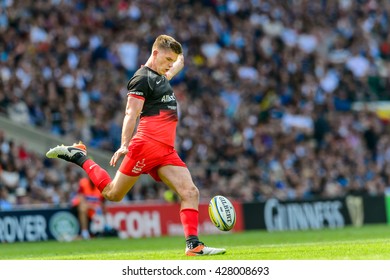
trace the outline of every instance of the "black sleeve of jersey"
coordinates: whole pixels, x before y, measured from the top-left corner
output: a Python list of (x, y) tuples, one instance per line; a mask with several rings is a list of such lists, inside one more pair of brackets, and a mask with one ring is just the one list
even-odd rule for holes
[(150, 91), (150, 88), (147, 75), (134, 75), (129, 81), (127, 85), (128, 93), (128, 95), (135, 95), (141, 97), (146, 98)]

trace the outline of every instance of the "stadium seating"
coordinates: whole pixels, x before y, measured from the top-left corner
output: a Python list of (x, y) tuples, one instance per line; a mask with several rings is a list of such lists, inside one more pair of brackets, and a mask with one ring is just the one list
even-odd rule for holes
[[(184, 45), (186, 60), (185, 68), (172, 82), (181, 110), (177, 149), (190, 168), (196, 185), (201, 189), (202, 200), (218, 194), (246, 201), (262, 200), (272, 197), (283, 199), (302, 199), (343, 196), (349, 193), (383, 194), (390, 185), (390, 146), (388, 113), (380, 114), (361, 106), (357, 111), (356, 102), (388, 101), (390, 47), (388, 25), (389, 3), (379, 8), (374, 1), (286, 1), (211, 1), (138, 1), (130, 4), (126, 1), (50, 1), (44, 4), (39, 1), (2, 1), (0, 21), (0, 114), (13, 123), (62, 139), (82, 140), (92, 149), (108, 155), (119, 146), (127, 79), (147, 58), (151, 44), (156, 36), (162, 33), (173, 35)], [(42, 151), (28, 141), (14, 138), (12, 132), (1, 127), (4, 134), (0, 142), (1, 150), (0, 187), (5, 190), (0, 198), (16, 206), (26, 204), (67, 203), (81, 172), (78, 168), (60, 165), (43, 157)], [(163, 193), (156, 183), (146, 180), (141, 182), (129, 196), (128, 200), (163, 199)]]

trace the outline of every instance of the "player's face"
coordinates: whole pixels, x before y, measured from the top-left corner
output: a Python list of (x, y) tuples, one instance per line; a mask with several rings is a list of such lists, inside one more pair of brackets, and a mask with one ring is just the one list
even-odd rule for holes
[(160, 75), (164, 75), (167, 72), (172, 68), (173, 64), (177, 59), (178, 58), (178, 54), (170, 50), (159, 50), (156, 57), (156, 65), (157, 71)]

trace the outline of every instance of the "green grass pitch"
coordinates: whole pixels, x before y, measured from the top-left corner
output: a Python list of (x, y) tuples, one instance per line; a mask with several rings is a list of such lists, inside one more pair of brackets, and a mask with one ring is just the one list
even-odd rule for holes
[[(207, 235), (201, 236), (201, 240), (210, 246), (219, 247), (225, 247), (227, 251), (226, 255), (197, 257), (197, 259), (226, 260), (390, 260), (390, 225), (371, 225), (359, 228), (349, 227), (341, 229), (332, 229), (284, 232), (248, 231), (240, 233), (230, 233), (218, 235)], [(98, 238), (88, 241), (58, 242), (54, 241), (31, 243), (0, 244), (0, 260), (131, 260), (182, 260), (195, 259), (184, 255), (184, 237), (172, 237), (146, 238), (138, 239)]]

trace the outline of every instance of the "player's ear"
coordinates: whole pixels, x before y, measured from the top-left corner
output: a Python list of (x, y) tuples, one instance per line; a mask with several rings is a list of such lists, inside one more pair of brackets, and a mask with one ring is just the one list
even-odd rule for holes
[(154, 49), (152, 52), (153, 57), (157, 57), (157, 56), (159, 52), (157, 49)]

